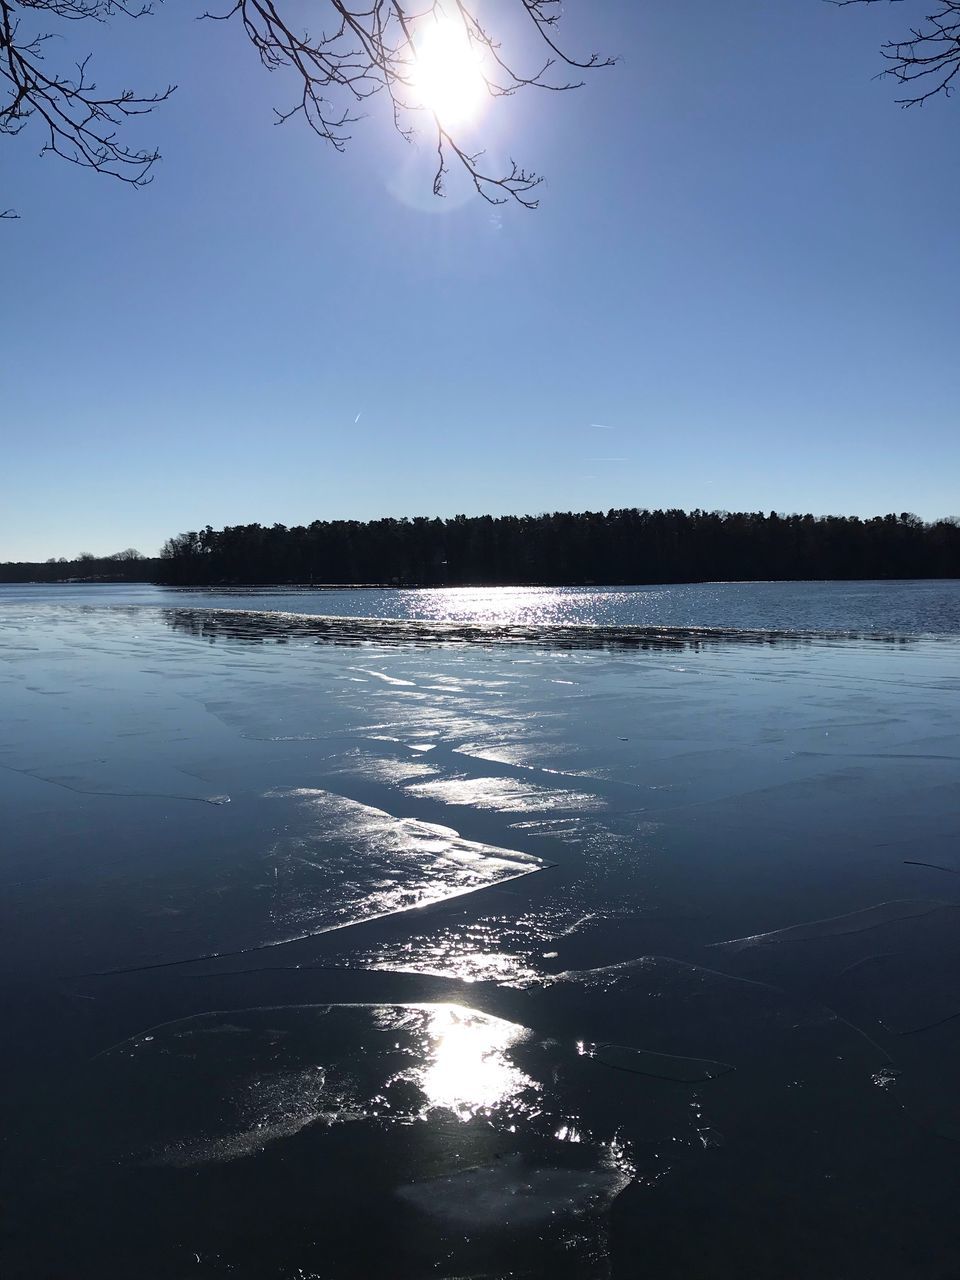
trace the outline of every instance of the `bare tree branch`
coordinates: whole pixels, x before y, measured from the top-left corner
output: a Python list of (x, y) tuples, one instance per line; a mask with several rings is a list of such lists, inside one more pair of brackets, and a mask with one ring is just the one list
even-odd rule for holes
[(396, 128), (406, 139), (412, 137), (414, 113), (419, 112), (429, 120), (439, 158), (432, 189), (442, 197), (450, 162), (463, 166), (478, 194), (495, 205), (513, 199), (531, 209), (539, 203), (530, 194), (542, 179), (512, 162), (508, 171), (498, 173), (481, 164), (482, 155), (460, 144), (437, 108), (419, 99), (417, 81), (420, 40), (437, 22), (451, 23), (475, 61), (486, 93), (492, 98), (507, 97), (528, 86), (559, 91), (578, 87), (578, 83), (554, 80), (551, 73), (558, 67), (585, 69), (611, 66), (613, 61), (595, 54), (581, 61), (564, 53), (554, 39), (560, 12), (560, 0), (514, 0), (547, 46), (548, 57), (532, 72), (522, 73), (504, 56), (500, 43), (484, 28), (470, 0), (362, 0), (326, 0), (334, 14), (330, 28), (316, 35), (295, 25), (283, 0), (236, 0), (223, 12), (203, 15), (218, 20), (239, 20), (267, 70), (290, 70), (299, 84), (292, 106), (276, 113), (278, 124), (300, 114), (319, 136), (342, 151), (367, 100), (382, 92), (388, 99)]
[(34, 116), (42, 122), (46, 137), (42, 151), (54, 153), (79, 166), (107, 174), (136, 187), (151, 181), (150, 171), (160, 155), (156, 150), (128, 147), (118, 138), (118, 129), (128, 118), (147, 113), (173, 93), (173, 85), (154, 95), (142, 96), (129, 89), (102, 94), (89, 74), (89, 56), (82, 59), (68, 74), (46, 69), (44, 53), (55, 31), (24, 30), (24, 12), (31, 16), (41, 13), (58, 20), (103, 22), (116, 12), (135, 19), (150, 13), (149, 5), (133, 6), (122, 0), (0, 0), (0, 135), (17, 135)]
[[(461, 142), (442, 105), (421, 92), (425, 46), (440, 27), (462, 45), (465, 64), (491, 99), (511, 96), (524, 87), (563, 91), (579, 87), (581, 80), (568, 78), (568, 72), (608, 66), (614, 61), (595, 54), (581, 60), (562, 51), (557, 39), (561, 0), (507, 0), (525, 21), (529, 19), (544, 49), (543, 63), (523, 72), (504, 52), (499, 41), (482, 25), (473, 0), (315, 0), (311, 7), (299, 0), (225, 0), (225, 9), (200, 15), (214, 21), (238, 21), (266, 70), (290, 74), (296, 87), (293, 101), (275, 112), (278, 125), (298, 116), (336, 150), (343, 151), (372, 97), (385, 96), (396, 130), (408, 141), (414, 136), (416, 119), (427, 121), (438, 157), (432, 190), (442, 197), (450, 164), (464, 168), (479, 196), (496, 205), (512, 199), (531, 209), (538, 203), (532, 194), (542, 178), (512, 161), (502, 172), (482, 160), (484, 155)], [(151, 6), (138, 0), (0, 0), (0, 134), (16, 135), (35, 117), (46, 132), (44, 151), (138, 187), (150, 182), (158, 151), (125, 145), (119, 131), (128, 118), (150, 112), (173, 93), (173, 86), (144, 97), (130, 89), (101, 94), (89, 73), (89, 57), (68, 72), (47, 69), (44, 53), (57, 31), (42, 28), (58, 22), (103, 22), (116, 14), (136, 19), (151, 13)], [(330, 23), (316, 35), (302, 25), (304, 8), (325, 13)]]
[[(909, 33), (905, 38), (888, 42), (882, 46), (881, 55), (890, 64), (879, 74), (889, 76), (908, 89), (896, 102), (905, 107), (921, 105), (929, 99), (940, 94), (949, 97), (957, 86), (954, 82), (960, 74), (960, 0), (937, 0), (939, 6), (935, 12), (926, 15), (918, 25), (909, 27)], [(875, 4), (882, 0), (830, 0), (841, 8), (851, 4)], [(903, 0), (890, 0), (891, 3), (903, 3)]]

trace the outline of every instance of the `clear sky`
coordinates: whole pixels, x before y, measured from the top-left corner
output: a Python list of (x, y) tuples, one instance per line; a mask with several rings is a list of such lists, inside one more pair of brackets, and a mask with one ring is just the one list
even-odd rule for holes
[[(3, 469), (0, 560), (138, 548), (149, 554), (180, 530), (233, 523), (670, 506), (856, 514), (911, 510), (927, 518), (960, 513), (960, 361), (957, 346), (960, 98), (900, 111), (893, 82), (875, 80), (881, 41), (904, 30), (923, 4), (837, 8), (820, 0), (570, 0), (562, 37), (567, 46), (619, 56), (575, 94), (524, 94), (496, 105), (478, 127), (480, 136), (546, 174), (539, 211), (491, 208), (453, 182), (446, 202), (430, 196), (427, 157), (405, 146), (375, 103), (346, 155), (337, 155), (296, 122), (274, 128), (270, 108), (288, 103), (294, 84), (264, 71), (236, 28), (192, 20), (202, 7), (172, 0), (150, 18), (79, 31), (101, 84), (180, 85), (174, 98), (138, 127), (164, 154), (154, 184), (139, 192), (44, 156), (37, 130), (0, 143), (0, 205), (16, 205), (21, 220), (0, 223), (4, 328), (0, 370)], [(486, 0), (489, 26), (510, 0)]]

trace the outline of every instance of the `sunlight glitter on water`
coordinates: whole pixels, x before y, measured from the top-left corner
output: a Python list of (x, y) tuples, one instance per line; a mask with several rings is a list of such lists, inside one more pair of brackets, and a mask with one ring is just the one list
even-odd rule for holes
[[(462, 588), (424, 589), (408, 593), (416, 615), (428, 620), (440, 622), (507, 623), (522, 625), (561, 625), (581, 622), (583, 617), (583, 599), (564, 588), (466, 587)], [(604, 592), (603, 598), (604, 607), (615, 609), (618, 601), (625, 597), (623, 592)]]

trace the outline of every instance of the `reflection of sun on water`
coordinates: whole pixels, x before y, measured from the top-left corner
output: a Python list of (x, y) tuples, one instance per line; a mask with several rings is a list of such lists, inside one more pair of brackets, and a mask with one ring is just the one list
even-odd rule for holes
[(427, 1031), (431, 1041), (428, 1064), (421, 1073), (418, 1082), (429, 1106), (449, 1109), (464, 1121), (472, 1118), (476, 1113), (515, 1101), (524, 1090), (536, 1088), (535, 1082), (512, 1064), (505, 1051), (524, 1037), (524, 1029), (514, 1024), (453, 1005), (440, 1005), (430, 1009)]
[(461, 622), (530, 626), (597, 623), (596, 609), (584, 616), (583, 600), (591, 601), (593, 597), (552, 588), (524, 587), (512, 588), (502, 587), (466, 588), (425, 588), (409, 593), (414, 604), (411, 616), (452, 623)]
[(435, 17), (426, 18), (417, 28), (413, 38), (415, 54), (409, 73), (409, 80), (417, 100), (416, 104), (434, 113), (445, 128), (462, 125), (477, 117), (487, 92), (481, 66), (480, 52), (471, 41), (462, 21), (439, 12)]

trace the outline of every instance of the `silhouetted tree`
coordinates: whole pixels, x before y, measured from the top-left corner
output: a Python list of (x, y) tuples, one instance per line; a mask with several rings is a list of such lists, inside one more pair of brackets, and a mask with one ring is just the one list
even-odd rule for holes
[(105, 557), (97, 557), (86, 551), (71, 561), (63, 557), (49, 558), (42, 563), (26, 562), (14, 562), (0, 563), (0, 582), (56, 582), (63, 581), (116, 582), (141, 582), (153, 580), (159, 568), (159, 560), (144, 557), (138, 552), (132, 557), (125, 554)]
[[(508, 0), (517, 17), (534, 31), (543, 50), (543, 62), (526, 72), (508, 56), (496, 34), (484, 26), (475, 0), (321, 0), (312, 8), (321, 28), (308, 32), (299, 0), (223, 0), (222, 6), (201, 16), (239, 24), (267, 71), (285, 71), (295, 85), (291, 105), (276, 111), (278, 123), (298, 116), (336, 150), (343, 150), (366, 102), (379, 93), (387, 99), (395, 128), (408, 139), (417, 113), (428, 120), (438, 161), (432, 189), (441, 196), (449, 163), (463, 166), (479, 195), (496, 204), (511, 198), (528, 207), (537, 206), (532, 194), (541, 178), (512, 161), (504, 171), (488, 168), (482, 152), (464, 146), (448, 120), (423, 103), (418, 80), (418, 51), (439, 19), (464, 49), (465, 66), (476, 66), (490, 97), (506, 97), (527, 86), (561, 90), (578, 87), (565, 69), (583, 70), (611, 64), (595, 54), (579, 60), (563, 51), (557, 41), (561, 0)], [(138, 19), (150, 13), (152, 6), (131, 0), (0, 0), (0, 76), (6, 83), (6, 100), (0, 100), (0, 133), (17, 134), (33, 115), (42, 122), (46, 136), (44, 150), (139, 187), (148, 182), (159, 153), (154, 149), (125, 146), (117, 131), (127, 117), (148, 113), (172, 94), (174, 85), (144, 96), (131, 90), (99, 91), (90, 77), (88, 57), (68, 73), (46, 67), (43, 54), (60, 26), (84, 20), (101, 22), (116, 14)]]
[[(904, 37), (886, 43), (880, 52), (889, 65), (881, 74), (890, 76), (905, 87), (905, 94), (896, 100), (905, 107), (918, 105), (939, 94), (950, 95), (960, 71), (960, 0), (936, 0), (935, 11), (922, 16)], [(834, 0), (841, 8), (853, 4), (876, 4), (887, 0)], [(928, 9), (935, 0), (920, 0), (923, 9)], [(894, 3), (903, 3), (903, 0), (889, 0)], [(913, 9), (919, 8), (914, 0)]]
[(447, 520), (432, 519), (314, 522), (308, 526), (264, 528), (258, 524), (188, 532), (166, 541), (158, 568), (159, 580), (174, 583), (289, 583), (454, 585), (459, 584), (630, 584), (714, 580), (960, 577), (960, 523), (952, 519), (926, 524), (910, 512), (872, 518), (668, 510), (613, 509), (607, 512), (557, 513), (521, 517), (457, 516)]
[(0, 564), (0, 581), (159, 581), (173, 584), (266, 583), (425, 585), (495, 584), (628, 584), (731, 580), (960, 578), (960, 521), (955, 516), (927, 524), (908, 511), (869, 518), (750, 512), (613, 509), (606, 512), (555, 512), (533, 516), (473, 517), (316, 521), (307, 526), (251, 525), (189, 531), (166, 541), (160, 559), (81, 556), (72, 561)]

